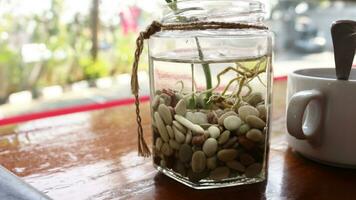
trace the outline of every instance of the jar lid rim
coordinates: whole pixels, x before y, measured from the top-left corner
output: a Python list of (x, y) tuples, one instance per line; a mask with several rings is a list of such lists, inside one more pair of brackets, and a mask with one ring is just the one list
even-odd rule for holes
[(265, 17), (266, 12), (265, 9), (265, 5), (261, 2), (257, 0), (178, 0), (167, 4), (167, 7), (163, 14), (162, 23), (190, 22), (193, 21), (213, 21), (236, 22), (249, 22), (262, 21)]

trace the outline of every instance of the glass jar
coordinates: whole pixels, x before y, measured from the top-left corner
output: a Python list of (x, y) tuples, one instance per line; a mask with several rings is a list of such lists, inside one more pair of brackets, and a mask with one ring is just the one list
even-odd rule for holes
[[(162, 31), (155, 34), (149, 39), (149, 46), (151, 105), (153, 140), (153, 154), (154, 166), (162, 173), (188, 186), (198, 189), (216, 188), (260, 182), (266, 179), (269, 142), (271, 100), (272, 64), (272, 35), (270, 31), (257, 29), (213, 29), (209, 30), (196, 30)], [(265, 14), (263, 4), (257, 1), (241, 0), (185, 0), (169, 4), (161, 24), (215, 21), (213, 22), (229, 22), (262, 25)]]

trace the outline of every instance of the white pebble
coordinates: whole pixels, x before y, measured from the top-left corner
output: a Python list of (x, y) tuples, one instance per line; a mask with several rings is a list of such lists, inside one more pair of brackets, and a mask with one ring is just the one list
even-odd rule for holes
[(210, 126), (208, 129), (208, 131), (210, 135), (211, 138), (215, 138), (215, 139), (219, 137), (220, 135), (220, 129), (218, 127), (214, 126)]
[(185, 101), (186, 100), (182, 99), (180, 100), (179, 100), (175, 107), (175, 113), (179, 115), (184, 116), (186, 113), (186, 109), (187, 111), (186, 106), (187, 106)]
[(208, 138), (204, 143), (202, 148), (204, 153), (209, 157), (214, 155), (216, 152), (218, 147), (218, 143), (217, 143), (216, 139), (212, 138)]
[(195, 133), (202, 134), (204, 134), (204, 129), (198, 125), (194, 124), (182, 116), (178, 115), (175, 115), (174, 118), (180, 123), (187, 128), (191, 130)]
[(224, 119), (224, 127), (229, 130), (232, 131), (236, 130), (237, 129), (241, 126), (242, 122), (240, 118), (236, 116), (229, 116)]

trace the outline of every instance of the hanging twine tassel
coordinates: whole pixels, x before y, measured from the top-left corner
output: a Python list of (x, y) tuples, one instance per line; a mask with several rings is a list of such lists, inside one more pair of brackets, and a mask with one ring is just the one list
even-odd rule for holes
[(139, 88), (137, 70), (138, 72), (138, 65), (140, 57), (141, 54), (144, 47), (144, 41), (145, 39), (149, 39), (150, 36), (159, 31), (160, 31), (161, 24), (155, 21), (153, 21), (153, 22), (145, 31), (141, 32), (140, 32), (139, 36), (136, 41), (136, 48), (132, 70), (131, 79), (131, 91), (135, 98), (136, 114), (136, 119), (138, 127), (137, 132), (138, 130), (138, 152), (139, 156), (148, 157), (151, 155), (150, 149), (149, 148), (144, 138), (142, 124), (142, 120), (140, 115), (139, 98)]
[(140, 33), (136, 41), (136, 48), (134, 58), (134, 62), (132, 67), (131, 82), (131, 91), (135, 98), (136, 114), (136, 119), (138, 127), (137, 129), (138, 133), (138, 152), (139, 156), (148, 157), (152, 154), (144, 138), (142, 124), (142, 120), (140, 114), (139, 99), (139, 95), (138, 72), (137, 74), (140, 56), (144, 47), (144, 40), (148, 39), (154, 34), (162, 30), (168, 30), (172, 31), (177, 30), (196, 30), (219, 29), (250, 29), (250, 28), (263, 30), (267, 30), (268, 28), (264, 26), (238, 23), (212, 22), (194, 22), (190, 23), (170, 24), (166, 24), (164, 25), (154, 20), (147, 28), (146, 30)]

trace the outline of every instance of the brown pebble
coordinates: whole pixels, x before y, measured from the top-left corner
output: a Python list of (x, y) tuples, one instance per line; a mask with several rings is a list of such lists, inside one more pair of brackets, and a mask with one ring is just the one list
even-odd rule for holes
[(226, 143), (229, 139), (230, 135), (230, 131), (227, 130), (225, 131), (219, 136), (218, 140), (218, 144), (222, 144)]
[(235, 160), (231, 161), (230, 161), (225, 164), (230, 168), (239, 172), (244, 172), (245, 170), (245, 166), (239, 162)]
[(266, 124), (263, 120), (258, 117), (253, 115), (250, 115), (246, 117), (246, 122), (251, 126), (249, 127), (260, 129), (262, 130), (266, 125)]
[(240, 158), (240, 161), (243, 165), (248, 166), (254, 163), (255, 163), (255, 159), (250, 155), (246, 153), (242, 153), (239, 158)]
[(197, 173), (192, 171), (194, 170), (190, 169), (189, 169), (187, 173), (187, 177), (188, 177), (190, 181), (194, 182), (198, 182), (202, 179), (206, 178), (209, 174), (208, 170), (204, 170), (204, 171)]
[(237, 157), (238, 153), (237, 150), (233, 149), (222, 149), (224, 150), (220, 150), (217, 154), (218, 159), (222, 161), (227, 162), (233, 160)]
[(238, 139), (239, 144), (245, 148), (245, 149), (250, 150), (254, 148), (255, 147), (255, 143), (251, 141), (244, 136), (239, 136)]
[(264, 142), (265, 138), (262, 132), (263, 131), (261, 131), (258, 129), (253, 129), (249, 130), (246, 134), (246, 138), (247, 138), (252, 141), (257, 142)]
[(233, 137), (228, 140), (229, 141), (225, 143), (227, 144), (224, 144), (223, 148), (225, 148), (225, 149), (233, 146), (238, 139), (236, 136)]
[(217, 158), (218, 157), (214, 156), (207, 159), (207, 168), (211, 170), (216, 168), (217, 164)]
[(255, 177), (261, 172), (262, 168), (262, 164), (258, 163), (254, 163), (256, 164), (253, 164), (246, 168), (245, 172), (245, 176), (249, 178), (251, 178)]
[(253, 106), (255, 106), (259, 103), (263, 101), (263, 98), (261, 93), (260, 92), (256, 92), (251, 94), (246, 98), (246, 102)]
[(204, 141), (205, 143), (206, 137), (203, 133), (202, 135), (194, 136), (192, 138), (192, 144), (198, 146), (199, 146), (203, 145)]
[(167, 168), (168, 168), (172, 169), (176, 160), (177, 159), (173, 156), (164, 156), (164, 159), (166, 163)]
[(263, 120), (266, 121), (267, 115), (267, 110), (264, 104), (263, 104), (256, 106), (256, 108), (260, 113), (259, 117)]
[(187, 144), (183, 144), (180, 146), (179, 153), (179, 159), (183, 162), (190, 162), (193, 152), (191, 147)]
[(168, 143), (164, 143), (161, 148), (161, 151), (164, 155), (169, 156), (173, 154), (173, 150)]
[(218, 119), (215, 113), (213, 112), (209, 112), (207, 115), (208, 122), (211, 124), (217, 124), (218, 123)]
[(192, 158), (191, 166), (193, 171), (194, 172), (198, 173), (204, 171), (204, 170), (206, 167), (206, 157), (204, 152), (202, 151), (197, 151), (193, 153)]
[(186, 170), (184, 164), (182, 162), (176, 161), (176, 163), (174, 165), (173, 170), (183, 176), (186, 176)]
[(227, 178), (228, 178), (228, 177), (230, 173), (230, 172), (229, 168), (225, 167), (219, 167), (215, 169), (210, 172), (209, 178), (213, 179), (214, 180), (221, 180)]

